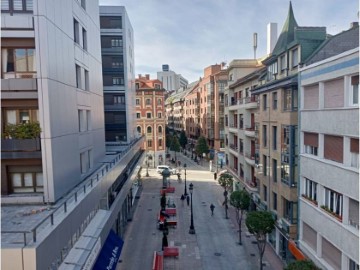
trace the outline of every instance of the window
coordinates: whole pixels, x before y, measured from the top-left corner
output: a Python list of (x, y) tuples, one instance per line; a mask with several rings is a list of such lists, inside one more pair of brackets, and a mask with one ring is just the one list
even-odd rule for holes
[(244, 144), (242, 139), (240, 139), (239, 142), (239, 149), (240, 153), (243, 153), (244, 151)]
[(356, 262), (350, 259), (349, 260), (349, 270), (359, 270), (359, 264), (356, 264)]
[(159, 112), (158, 114), (158, 118), (161, 119), (162, 117), (162, 113)]
[(35, 49), (30, 49), (32, 48), (26, 49), (20, 48), (14, 49), (10, 48), (6, 49), (5, 47), (2, 51), (2, 78), (6, 79), (11, 78), (33, 78), (34, 74), (29, 73), (36, 73), (36, 64)]
[(327, 188), (325, 188), (325, 198), (324, 205), (327, 209), (328, 210), (340, 216), (342, 216), (343, 206), (343, 195), (332, 190)]
[(74, 30), (74, 42), (78, 43), (79, 44), (80, 44), (80, 40), (79, 27), (79, 23), (75, 18), (73, 24)]
[(263, 155), (263, 175), (266, 176), (267, 176), (267, 156), (265, 155)]
[(239, 128), (242, 129), (244, 128), (244, 119), (243, 114), (239, 114)]
[(100, 28), (105, 29), (122, 29), (122, 17), (120, 16), (100, 16)]
[(263, 125), (262, 139), (263, 147), (267, 147), (267, 126), (265, 125)]
[(162, 133), (162, 126), (158, 126), (158, 133)]
[(90, 110), (86, 110), (86, 130), (88, 130), (88, 131), (92, 129), (91, 120), (91, 112)]
[(358, 105), (359, 103), (359, 75), (355, 76), (352, 76), (351, 79), (351, 91), (352, 89), (350, 96), (350, 105)]
[(124, 81), (122, 77), (113, 77), (112, 80), (113, 83), (111, 84), (116, 85), (124, 85)]
[(270, 81), (276, 79), (276, 76), (278, 72), (278, 63), (277, 61), (273, 63), (267, 67), (268, 74), (267, 72), (268, 78), (267, 76), (268, 81)]
[(277, 110), (277, 105), (278, 101), (277, 96), (277, 92), (273, 92), (272, 94), (273, 100), (273, 110)]
[[(123, 67), (123, 61), (122, 57), (111, 57), (111, 68), (116, 69)], [(107, 60), (106, 58), (105, 61)]]
[(104, 48), (118, 48), (123, 46), (122, 36), (101, 36), (101, 47)]
[(161, 147), (162, 147), (162, 139), (159, 139), (158, 142), (158, 146)]
[(280, 63), (281, 73), (283, 73), (285, 71), (286, 67), (286, 60), (285, 55), (282, 55), (280, 58)]
[(92, 154), (91, 150), (87, 150), (89, 151), (82, 152), (80, 155), (80, 156), (81, 174), (84, 174), (89, 171), (89, 170), (92, 166), (91, 163)]
[(151, 105), (151, 99), (146, 99), (146, 105)]
[(162, 100), (160, 99), (156, 100), (158, 101), (157, 104), (160, 105), (162, 104)]
[(138, 99), (136, 99), (136, 105), (140, 105), (140, 100)]
[(125, 104), (125, 96), (120, 95), (116, 95), (112, 97), (114, 98), (114, 104)]
[(277, 193), (273, 192), (273, 210), (277, 210)]
[(147, 119), (151, 119), (151, 113), (147, 113)]
[(141, 127), (139, 125), (137, 128), (137, 131), (140, 135), (141, 133)]
[(359, 139), (354, 138), (350, 138), (350, 147), (351, 163), (351, 167), (358, 168), (359, 168)]
[(78, 110), (78, 118), (79, 128), (79, 132), (84, 132), (86, 127), (85, 124), (85, 118), (86, 116), (84, 114), (84, 110)]
[(85, 78), (85, 90), (88, 91), (90, 90), (89, 81), (89, 71), (85, 70), (85, 74), (84, 72)]
[(136, 118), (139, 119), (141, 118), (141, 114), (140, 113), (136, 113)]
[(79, 65), (75, 64), (76, 74), (75, 72), (76, 78), (76, 88), (81, 88), (81, 69)]
[[(13, 194), (14, 193), (42, 193), (43, 191), (43, 173), (41, 172), (41, 168), (35, 167), (34, 165), (34, 168), (29, 167), (27, 172), (17, 172), (17, 169), (15, 169), (9, 168), (9, 173), (11, 184)], [(21, 170), (20, 168), (19, 171)]]
[(87, 32), (83, 27), (82, 31), (83, 41), (83, 49), (87, 51)]
[(272, 161), (272, 178), (274, 182), (277, 182), (277, 161), (278, 160), (274, 159)]
[(122, 37), (121, 38), (119, 37), (120, 38), (115, 38), (111, 39), (111, 47), (121, 47), (123, 46)]
[(316, 201), (317, 201), (317, 183), (309, 179), (305, 178), (304, 194), (310, 199)]
[(273, 150), (277, 150), (277, 127), (275, 126), (272, 127), (273, 131), (272, 133), (273, 137), (272, 139), (273, 145)]
[(263, 96), (263, 110), (265, 111), (267, 108), (267, 96), (265, 93)]
[(4, 113), (5, 118), (4, 120), (5, 124), (16, 124), (34, 122), (38, 122), (39, 117), (38, 116), (38, 110), (36, 109), (25, 109), (11, 110), (13, 109), (6, 110), (5, 108)]
[(343, 137), (337, 136), (328, 135), (324, 135), (324, 158), (330, 160), (341, 163), (343, 162)]
[(147, 146), (150, 147), (152, 147), (152, 140), (148, 140), (147, 142)]
[(299, 63), (298, 60), (299, 62), (298, 58), (299, 60), (298, 55), (298, 50), (297, 48), (291, 51), (292, 61), (292, 66), (293, 68), (298, 66)]
[(298, 90), (296, 89), (288, 89), (284, 92), (287, 93), (283, 96), (285, 97), (284, 102), (284, 108), (285, 112), (287, 110), (296, 111), (298, 107)]
[(152, 129), (149, 125), (147, 128), (147, 133), (150, 134), (152, 133)]
[(318, 134), (314, 133), (312, 133), (304, 132), (304, 150), (306, 154), (309, 154), (317, 156), (318, 152)]
[(31, 0), (25, 0), (27, 1), (19, 0), (2, 0), (1, 3), (1, 11), (4, 12), (16, 13), (27, 12), (31, 12), (33, 9), (33, 1)]
[(263, 196), (265, 203), (267, 200), (267, 186), (263, 185)]
[(86, 7), (86, 0), (81, 0), (81, 6), (85, 11)]
[(297, 222), (297, 203), (295, 202), (290, 201), (283, 197), (282, 196), (283, 212), (283, 217), (291, 223), (293, 224)]

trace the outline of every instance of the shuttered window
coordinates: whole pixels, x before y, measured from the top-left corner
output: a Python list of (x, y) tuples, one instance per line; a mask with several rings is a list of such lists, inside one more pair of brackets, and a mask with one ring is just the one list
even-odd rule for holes
[(335, 269), (341, 269), (341, 251), (324, 238), (322, 238), (322, 256), (325, 260), (328, 263)]
[(343, 162), (343, 137), (329, 135), (325, 135), (324, 138), (324, 158), (327, 159), (335, 161), (341, 163)]
[(315, 230), (307, 224), (308, 223), (303, 222), (303, 241), (306, 242), (315, 252), (317, 249), (317, 234)]
[(342, 78), (340, 79), (339, 79), (328, 81), (324, 83), (324, 107), (327, 108), (334, 108), (343, 107), (344, 105), (344, 79)]
[(310, 145), (308, 146), (318, 147), (318, 134), (316, 133), (311, 133), (305, 132), (304, 135), (304, 145)]
[(359, 139), (351, 138), (350, 141), (350, 152), (355, 153), (359, 153)]

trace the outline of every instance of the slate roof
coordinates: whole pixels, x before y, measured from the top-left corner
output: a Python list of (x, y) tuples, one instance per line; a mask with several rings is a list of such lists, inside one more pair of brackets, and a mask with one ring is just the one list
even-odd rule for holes
[(186, 89), (180, 89), (176, 91), (172, 94), (166, 99), (165, 104), (170, 104), (171, 102), (174, 103), (179, 101), (183, 98), (189, 93), (198, 85), (199, 81), (196, 81), (189, 84), (188, 84)]
[(331, 57), (342, 53), (349, 50), (359, 47), (359, 26), (357, 25), (350, 29), (342, 32), (325, 40), (305, 61), (305, 65), (309, 65), (314, 63)]

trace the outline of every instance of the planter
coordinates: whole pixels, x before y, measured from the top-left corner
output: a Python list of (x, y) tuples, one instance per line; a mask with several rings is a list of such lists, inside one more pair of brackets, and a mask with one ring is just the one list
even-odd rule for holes
[(302, 194), (302, 197), (308, 201), (316, 206), (318, 206), (318, 202), (317, 201), (312, 199), (304, 194)]
[(321, 208), (322, 209), (331, 216), (335, 218), (340, 222), (342, 222), (342, 216), (339, 215), (333, 212), (328, 208), (324, 205), (322, 205)]

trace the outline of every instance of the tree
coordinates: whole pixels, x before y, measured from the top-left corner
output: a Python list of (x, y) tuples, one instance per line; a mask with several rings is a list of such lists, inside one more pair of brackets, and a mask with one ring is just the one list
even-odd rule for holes
[(172, 141), (172, 136), (169, 134), (167, 134), (166, 137), (166, 147), (169, 148), (171, 147)]
[(289, 264), (285, 269), (286, 270), (321, 270), (321, 268), (318, 268), (312, 261), (308, 260), (302, 260), (298, 261), (295, 261)]
[(227, 196), (228, 194), (228, 190), (232, 189), (233, 183), (233, 178), (231, 174), (227, 173), (224, 173), (219, 177), (218, 182), (224, 189), (224, 194), (223, 192), (225, 199), (223, 204), (225, 207), (225, 216), (226, 220), (228, 217), (228, 212), (227, 214), (228, 207), (228, 203), (227, 205), (228, 200)]
[(250, 203), (250, 195), (244, 190), (240, 190), (242, 191), (234, 191), (230, 196), (230, 203), (235, 209), (237, 222), (239, 227), (239, 245), (242, 245), (241, 236), (241, 224), (244, 212), (249, 209)]
[(195, 150), (196, 154), (202, 156), (203, 153), (207, 154), (209, 152), (209, 148), (206, 141), (205, 137), (201, 136), (197, 141), (196, 147)]
[(172, 138), (172, 142), (170, 148), (171, 151), (175, 151), (175, 161), (177, 160), (176, 157), (176, 152), (179, 152), (180, 150), (180, 144), (178, 139), (177, 136), (174, 135)]
[(179, 142), (182, 148), (186, 148), (185, 147), (188, 142), (185, 131), (183, 129), (180, 134)]
[(266, 245), (266, 236), (267, 234), (272, 232), (275, 227), (275, 221), (273, 218), (271, 213), (267, 211), (256, 211), (248, 213), (245, 223), (250, 233), (254, 234), (256, 239), (260, 257), (260, 270), (264, 269), (263, 268), (262, 261)]

